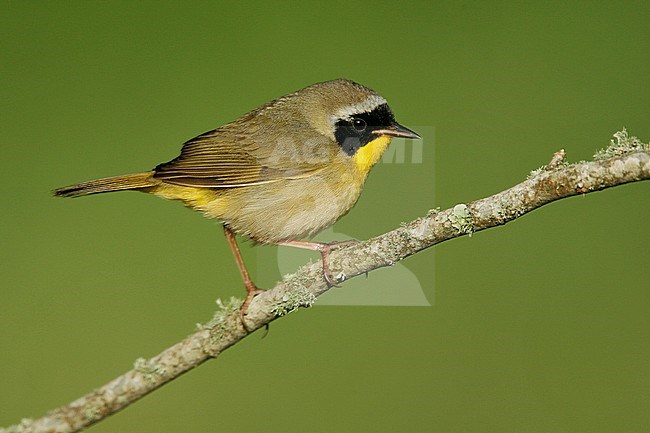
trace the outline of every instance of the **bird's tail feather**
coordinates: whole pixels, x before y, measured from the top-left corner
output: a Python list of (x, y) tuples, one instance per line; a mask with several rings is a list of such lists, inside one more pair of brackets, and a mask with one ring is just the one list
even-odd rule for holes
[(153, 172), (140, 173), (106, 178), (84, 182), (59, 188), (53, 191), (55, 196), (66, 197), (75, 197), (93, 194), (123, 190), (134, 190), (152, 187), (157, 185), (161, 182), (153, 177)]

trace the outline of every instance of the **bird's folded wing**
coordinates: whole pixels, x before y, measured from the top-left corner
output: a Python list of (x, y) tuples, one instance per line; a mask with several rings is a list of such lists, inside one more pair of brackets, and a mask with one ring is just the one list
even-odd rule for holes
[(322, 155), (316, 157), (297, 151), (296, 144), (277, 140), (273, 143), (252, 140), (250, 135), (237, 134), (230, 131), (217, 129), (201, 135), (185, 143), (180, 156), (169, 162), (161, 164), (154, 169), (154, 177), (165, 182), (185, 186), (215, 188), (227, 188), (275, 182), (280, 180), (301, 178), (313, 175), (322, 170), (327, 157)]

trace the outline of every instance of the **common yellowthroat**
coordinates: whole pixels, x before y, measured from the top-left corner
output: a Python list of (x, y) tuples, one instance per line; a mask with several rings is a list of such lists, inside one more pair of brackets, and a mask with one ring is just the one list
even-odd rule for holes
[(183, 144), (180, 156), (147, 172), (99, 179), (59, 188), (54, 191), (55, 196), (72, 197), (123, 190), (137, 190), (173, 200), (180, 200), (189, 207), (221, 221), (248, 293), (241, 310), (243, 315), (254, 296), (260, 292), (248, 274), (235, 239), (236, 234), (260, 243), (294, 246), (319, 251), (322, 256), (324, 276), (329, 285), (335, 284), (328, 271), (328, 254), (337, 244), (300, 241), (331, 225), (348, 212), (358, 199), (369, 171), (379, 160), (394, 136), (417, 140), (419, 135), (397, 123), (385, 99), (370, 89), (347, 79), (338, 79), (315, 84), (270, 102), (221, 127), (197, 136)]

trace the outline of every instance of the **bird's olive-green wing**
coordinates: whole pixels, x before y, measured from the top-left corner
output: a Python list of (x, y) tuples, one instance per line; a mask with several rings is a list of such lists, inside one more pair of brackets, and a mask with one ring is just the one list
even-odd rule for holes
[(245, 134), (228, 128), (221, 128), (200, 135), (184, 144), (180, 156), (169, 162), (157, 166), (154, 170), (154, 177), (169, 183), (185, 186), (213, 188), (226, 188), (268, 183), (286, 179), (293, 179), (309, 176), (323, 169), (326, 157), (304, 158), (300, 151), (302, 144), (276, 138), (273, 133), (261, 134), (248, 130)]

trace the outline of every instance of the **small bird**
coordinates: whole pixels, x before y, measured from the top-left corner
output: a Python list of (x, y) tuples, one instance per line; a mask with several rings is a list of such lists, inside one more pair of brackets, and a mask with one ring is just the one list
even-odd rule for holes
[(204, 216), (221, 221), (248, 293), (240, 309), (243, 318), (252, 299), (261, 292), (252, 281), (243, 261), (235, 238), (236, 234), (258, 243), (292, 246), (321, 252), (324, 278), (329, 285), (335, 285), (335, 281), (329, 273), (328, 253), (342, 244), (313, 242), (301, 240), (317, 233), (330, 226), (349, 211), (358, 200), (368, 173), (381, 157), (394, 136), (418, 140), (418, 134), (396, 122), (395, 118), (385, 99), (371, 89), (344, 78), (315, 84), (274, 100), (221, 127), (202, 134), (186, 142), (177, 158), (159, 165), (150, 171), (83, 182), (54, 190), (55, 196), (70, 197), (124, 190), (135, 190), (182, 202), (188, 207), (201, 212)]

